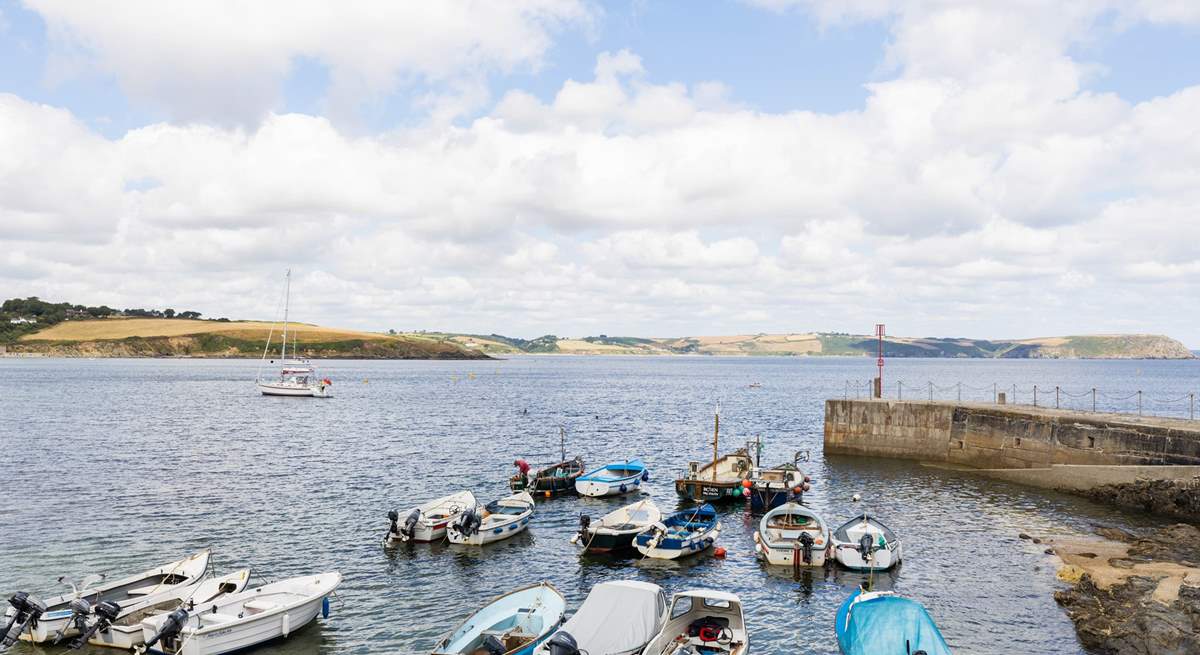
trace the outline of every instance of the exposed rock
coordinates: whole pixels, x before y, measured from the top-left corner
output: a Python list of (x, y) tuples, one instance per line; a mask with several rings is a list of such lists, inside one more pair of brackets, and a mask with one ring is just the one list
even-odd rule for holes
[(1186, 520), (1193, 522), (1200, 522), (1200, 475), (1190, 480), (1139, 480), (1135, 482), (1099, 486), (1079, 493), (1100, 502)]
[(1032, 538), (1031, 536), (1025, 533), (1021, 533), (1017, 536), (1022, 540), (1031, 540)]

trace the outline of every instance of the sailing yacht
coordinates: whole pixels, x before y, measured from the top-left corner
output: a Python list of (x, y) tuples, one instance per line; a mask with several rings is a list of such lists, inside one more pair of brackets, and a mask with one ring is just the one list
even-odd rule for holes
[[(332, 397), (331, 382), (328, 378), (321, 378), (308, 360), (295, 358), (289, 361), (287, 353), (290, 296), (290, 268), (285, 275), (285, 297), (279, 377), (263, 380), (261, 363), (256, 382), (258, 389), (263, 395), (276, 396), (311, 397), (325, 398)], [(272, 328), (264, 351), (262, 363), (266, 363), (271, 344)], [(294, 344), (293, 357), (298, 350)]]

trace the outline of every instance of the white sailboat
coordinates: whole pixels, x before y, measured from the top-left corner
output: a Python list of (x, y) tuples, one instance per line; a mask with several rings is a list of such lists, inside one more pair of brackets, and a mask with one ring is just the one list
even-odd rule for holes
[[(287, 349), (290, 296), (290, 268), (286, 274), (282, 343), (280, 361), (280, 372), (278, 378), (264, 380), (261, 374), (262, 364), (266, 362), (270, 347), (271, 334), (268, 338), (256, 382), (258, 389), (263, 395), (276, 396), (308, 397), (327, 398), (332, 397), (331, 382), (328, 378), (320, 378), (308, 360), (300, 359), (288, 360)], [(295, 356), (296, 347), (292, 355)]]

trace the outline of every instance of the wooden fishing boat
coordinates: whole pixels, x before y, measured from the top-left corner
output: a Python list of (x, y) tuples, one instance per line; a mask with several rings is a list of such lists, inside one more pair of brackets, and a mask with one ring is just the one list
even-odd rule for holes
[(600, 583), (593, 587), (582, 604), (566, 623), (535, 651), (535, 655), (638, 655), (661, 630), (668, 617), (668, 604), (664, 591), (657, 585), (645, 582), (623, 580)]
[(646, 557), (661, 559), (676, 559), (701, 552), (713, 546), (721, 533), (721, 524), (712, 505), (705, 504), (699, 507), (675, 512), (636, 536), (634, 542), (636, 549)]
[(106, 630), (99, 631), (89, 640), (91, 644), (131, 650), (144, 643), (144, 634), (142, 622), (150, 617), (167, 614), (182, 606), (192, 612), (197, 606), (202, 607), (225, 596), (243, 591), (250, 580), (250, 569), (242, 569), (227, 575), (207, 579), (193, 587), (181, 590), (173, 594), (171, 598), (147, 606), (121, 617), (108, 626)]
[(902, 543), (892, 530), (877, 519), (865, 514), (851, 519), (832, 532), (831, 540), (834, 554), (838, 562), (848, 569), (863, 571), (884, 571), (900, 563), (902, 558)]
[(494, 501), (485, 506), (478, 506), (463, 513), (460, 518), (448, 526), (446, 533), (449, 541), (456, 544), (483, 545), (512, 537), (526, 529), (534, 512), (534, 500), (527, 492), (519, 492), (508, 497)]
[(819, 567), (825, 565), (830, 543), (830, 533), (826, 522), (814, 511), (797, 502), (788, 502), (766, 513), (753, 537), (756, 555), (761, 560), (772, 565), (800, 567)]
[(433, 655), (470, 655), (481, 650), (499, 655), (529, 655), (563, 622), (567, 601), (551, 583), (543, 582), (517, 589), (497, 597), (462, 621), (456, 628), (434, 646)]
[(929, 655), (951, 655), (950, 649), (929, 613), (920, 603), (897, 595), (891, 591), (869, 592), (858, 590), (843, 602), (836, 613), (835, 632), (841, 655), (904, 655), (922, 653)]
[(642, 482), (649, 480), (648, 470), (640, 458), (623, 462), (608, 464), (576, 478), (575, 483), (576, 490), (582, 495), (597, 497), (619, 495), (638, 490)]
[(444, 538), (448, 524), (460, 517), (462, 513), (476, 506), (476, 499), (470, 491), (462, 491), (426, 503), (410, 510), (407, 514), (403, 526), (399, 522), (400, 514), (395, 510), (389, 510), (390, 527), (384, 542), (391, 543), (411, 541), (422, 542), (431, 542)]
[(584, 546), (584, 552), (599, 553), (617, 552), (632, 549), (634, 537), (662, 519), (662, 513), (652, 500), (644, 499), (613, 511), (603, 517), (597, 524), (593, 525), (589, 516), (580, 515), (580, 530), (570, 541)]
[(676, 492), (682, 497), (692, 501), (718, 502), (742, 500), (744, 492), (744, 481), (749, 477), (754, 463), (745, 448), (723, 456), (718, 456), (720, 419), (719, 406), (714, 415), (713, 452), (713, 460), (701, 466), (699, 462), (690, 462), (688, 470), (684, 477), (675, 481)]
[(642, 651), (642, 655), (679, 655), (701, 653), (708, 655), (746, 655), (751, 648), (745, 624), (742, 605), (738, 596), (726, 592), (710, 590), (692, 590), (678, 593), (672, 597), (670, 619), (658, 634)]
[(510, 488), (514, 491), (526, 491), (533, 495), (550, 497), (576, 493), (575, 482), (585, 471), (584, 461), (578, 456), (540, 469), (529, 476), (519, 473), (511, 477), (509, 482)]

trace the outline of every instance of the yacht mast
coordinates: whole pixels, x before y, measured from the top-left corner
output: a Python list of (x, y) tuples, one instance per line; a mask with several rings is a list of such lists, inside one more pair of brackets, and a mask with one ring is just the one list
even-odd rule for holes
[(286, 365), (287, 326), (288, 322), (288, 313), (290, 301), (290, 267), (285, 274), (285, 308), (283, 326), (282, 352), (281, 355), (282, 364)]

